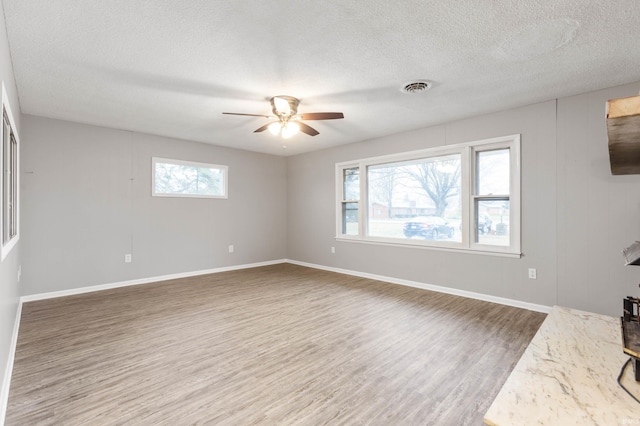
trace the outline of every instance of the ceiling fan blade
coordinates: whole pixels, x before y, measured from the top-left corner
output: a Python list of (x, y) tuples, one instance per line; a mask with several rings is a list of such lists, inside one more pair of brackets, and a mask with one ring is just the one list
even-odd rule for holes
[(253, 132), (256, 133), (262, 132), (268, 129), (269, 126), (275, 122), (270, 122), (260, 127)]
[(309, 126), (304, 123), (297, 121), (296, 123), (300, 126), (300, 131), (310, 136), (314, 136), (319, 134), (319, 132), (313, 128)]
[(272, 118), (272, 116), (260, 114), (256, 114), (240, 113), (222, 112), (222, 114), (231, 115), (246, 116), (259, 117)]
[(323, 120), (336, 119), (340, 119), (344, 118), (343, 113), (339, 112), (317, 112), (315, 113), (308, 113), (300, 114), (300, 118), (303, 120)]

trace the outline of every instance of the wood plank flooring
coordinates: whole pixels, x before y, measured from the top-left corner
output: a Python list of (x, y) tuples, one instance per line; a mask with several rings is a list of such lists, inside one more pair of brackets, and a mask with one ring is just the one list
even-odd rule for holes
[(26, 303), (23, 308), (6, 418), (6, 425), (109, 425), (266, 424), (477, 425), (546, 315), (540, 313), (287, 264), (281, 264)]

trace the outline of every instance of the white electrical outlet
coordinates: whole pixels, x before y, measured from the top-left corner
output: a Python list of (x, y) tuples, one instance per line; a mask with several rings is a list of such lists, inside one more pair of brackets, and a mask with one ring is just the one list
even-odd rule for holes
[(21, 266), (20, 264), (17, 272), (17, 282), (20, 282), (22, 271)]
[(125, 263), (131, 263), (132, 261), (132, 255), (130, 254), (125, 254)]
[(530, 279), (537, 279), (537, 270), (534, 268), (529, 268), (528, 271), (528, 275)]
[(234, 247), (233, 245), (229, 245), (228, 248), (229, 253), (233, 253), (234, 251)]
[(331, 249), (331, 253), (334, 254), (335, 254), (336, 250), (335, 252), (335, 247), (332, 246)]

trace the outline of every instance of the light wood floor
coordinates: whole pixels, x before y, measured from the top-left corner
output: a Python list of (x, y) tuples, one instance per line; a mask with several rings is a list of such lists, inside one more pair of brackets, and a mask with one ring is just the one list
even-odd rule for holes
[(6, 425), (138, 424), (142, 425), (229, 424), (284, 424), (477, 425), (543, 320), (545, 314), (287, 264), (283, 264), (26, 303), (23, 309), (6, 419)]

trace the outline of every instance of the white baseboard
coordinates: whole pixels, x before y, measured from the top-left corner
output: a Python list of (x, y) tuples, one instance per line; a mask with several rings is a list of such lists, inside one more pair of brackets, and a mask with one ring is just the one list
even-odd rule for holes
[(4, 425), (4, 424), (8, 402), (11, 379), (17, 343), (22, 307), (22, 300), (18, 304), (10, 346), (2, 387), (0, 390), (0, 425)]
[(111, 289), (116, 288), (169, 280), (230, 271), (259, 267), (283, 263), (287, 262), (286, 258), (277, 260), (246, 264), (224, 267), (166, 275), (126, 281), (96, 285), (66, 290), (29, 295), (21, 297), (21, 302), (28, 302), (66, 296)]
[(516, 307), (538, 312), (547, 313), (551, 312), (551, 307), (517, 300), (494, 296), (452, 288), (385, 276), (315, 264), (288, 259), (277, 260), (195, 271), (125, 281), (91, 286), (59, 291), (22, 296), (20, 299), (21, 303), (79, 294), (116, 288), (195, 276), (278, 264), (287, 263), (354, 276), (371, 279), (438, 292), (454, 295)]
[(349, 275), (376, 280), (412, 287), (474, 299), (515, 307), (548, 314), (551, 310), (551, 307), (547, 306), (479, 293), (413, 281), (367, 273), (331, 267), (287, 259), (286, 262), (297, 265)]

